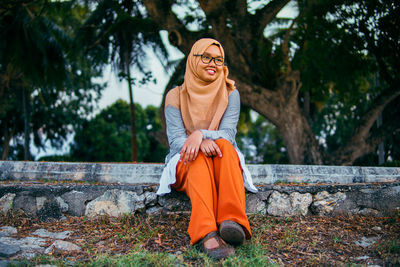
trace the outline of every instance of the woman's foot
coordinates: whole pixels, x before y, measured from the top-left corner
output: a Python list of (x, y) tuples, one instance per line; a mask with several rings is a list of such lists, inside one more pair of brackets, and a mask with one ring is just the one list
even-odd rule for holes
[(204, 237), (198, 244), (200, 249), (209, 256), (214, 259), (218, 260), (226, 258), (234, 254), (234, 248), (228, 244), (226, 244), (224, 240), (222, 240), (216, 231), (212, 232), (211, 232)]
[(234, 245), (240, 245), (244, 242), (245, 238), (245, 233), (243, 229), (239, 224), (235, 222), (230, 220), (226, 220), (221, 223), (219, 229), (219, 233), (222, 239), (226, 241), (228, 243)]

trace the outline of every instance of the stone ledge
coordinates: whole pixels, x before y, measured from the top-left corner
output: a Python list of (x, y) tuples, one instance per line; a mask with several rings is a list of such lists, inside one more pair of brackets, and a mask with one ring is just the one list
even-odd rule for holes
[[(20, 209), (29, 215), (45, 220), (52, 219), (62, 219), (65, 215), (94, 217), (103, 215), (118, 216), (128, 213), (145, 212), (149, 214), (164, 212), (189, 212), (191, 208), (190, 202), (186, 195), (176, 192), (160, 197), (155, 194), (156, 185), (84, 185), (42, 184), (10, 184), (0, 185), (0, 212), (6, 212)], [(341, 214), (366, 214), (378, 216), (386, 215), (400, 209), (400, 182), (398, 183), (371, 183), (344, 185), (271, 185), (259, 186), (258, 194), (246, 193), (246, 212), (266, 214), (275, 216), (314, 215), (327, 216)]]
[[(155, 194), (164, 164), (91, 163), (0, 161), (0, 213), (20, 209), (30, 215), (46, 220), (50, 218), (62, 219), (64, 215), (85, 216), (91, 217), (101, 215), (119, 216), (125, 213), (145, 212), (150, 214), (161, 212), (190, 212), (190, 201), (185, 195), (175, 192), (162, 197)], [(246, 212), (267, 214), (277, 216), (286, 216), (316, 214), (316, 215), (355, 214), (385, 215), (400, 209), (400, 168), (358, 167), (283, 165), (249, 165), (249, 169), (253, 176), (254, 182), (259, 189), (257, 194), (247, 193), (246, 198)], [(40, 183), (40, 181), (51, 181), (48, 183)]]
[[(142, 164), (120, 163), (84, 163), (50, 162), (0, 161), (0, 180), (36, 180), (40, 179), (80, 181), (129, 184), (154, 184), (158, 183), (163, 168), (163, 164)], [(249, 164), (248, 167), (253, 177), (254, 183), (259, 185), (272, 184), (279, 182), (316, 183), (350, 184), (355, 183), (390, 182), (400, 182), (400, 168), (340, 166), (298, 165), (255, 165)]]

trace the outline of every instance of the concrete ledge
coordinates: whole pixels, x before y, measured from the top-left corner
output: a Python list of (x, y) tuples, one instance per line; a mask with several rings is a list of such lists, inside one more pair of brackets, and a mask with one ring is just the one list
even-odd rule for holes
[[(129, 184), (154, 184), (158, 183), (163, 168), (163, 164), (140, 164), (118, 163), (78, 163), (56, 162), (35, 162), (13, 161), (0, 161), (0, 180), (36, 180), (41, 179), (64, 180)], [(250, 165), (248, 166), (255, 184), (273, 184), (277, 182), (318, 183), (348, 184), (355, 183), (394, 182), (400, 182), (400, 168), (366, 167), (340, 166), (293, 165)]]

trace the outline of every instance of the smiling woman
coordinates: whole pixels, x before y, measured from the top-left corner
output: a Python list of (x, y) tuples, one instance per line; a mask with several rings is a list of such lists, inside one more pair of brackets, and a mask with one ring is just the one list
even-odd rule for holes
[(192, 208), (188, 231), (192, 244), (198, 244), (202, 251), (216, 259), (226, 258), (234, 253), (234, 248), (230, 245), (239, 245), (251, 237), (250, 225), (245, 212), (245, 188), (252, 192), (258, 192), (252, 182), (251, 176), (244, 162), (244, 158), (237, 147), (235, 139), (237, 124), (240, 112), (240, 97), (233, 80), (228, 78), (228, 69), (224, 64), (224, 51), (221, 44), (217, 41), (212, 39), (200, 39), (193, 46), (187, 59), (184, 83), (168, 92), (165, 102), (165, 111), (168, 139), (170, 147), (170, 152), (166, 158), (166, 165), (162, 174), (158, 195), (169, 193), (172, 188), (186, 193), (191, 200)]

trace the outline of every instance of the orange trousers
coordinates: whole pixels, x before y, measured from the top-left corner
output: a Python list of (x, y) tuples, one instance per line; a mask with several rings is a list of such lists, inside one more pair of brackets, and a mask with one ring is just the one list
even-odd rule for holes
[(179, 161), (176, 171), (176, 183), (172, 185), (175, 190), (185, 192), (190, 199), (192, 208), (188, 231), (191, 240), (191, 244), (195, 244), (210, 232), (217, 231), (219, 225), (226, 220), (231, 220), (237, 222), (244, 228), (247, 240), (251, 237), (250, 227), (248, 219), (245, 212), (245, 192), (244, 185), (240, 163), (236, 150), (230, 142), (224, 139), (219, 139), (215, 141), (222, 153), (222, 157), (217, 156), (213, 157), (208, 157), (200, 151), (196, 159), (192, 162), (185, 164)]

